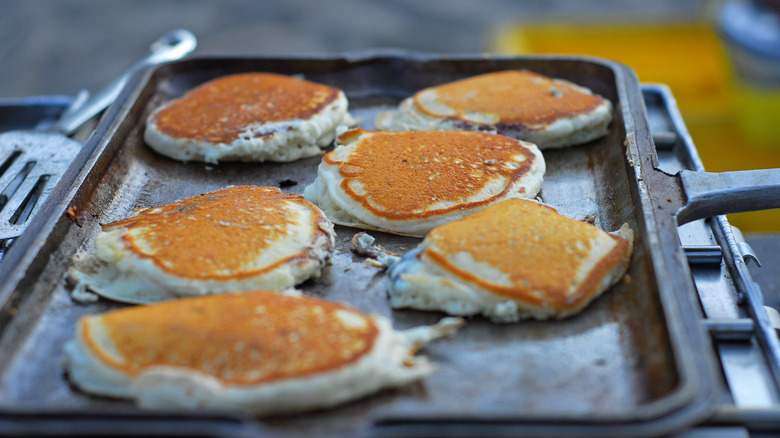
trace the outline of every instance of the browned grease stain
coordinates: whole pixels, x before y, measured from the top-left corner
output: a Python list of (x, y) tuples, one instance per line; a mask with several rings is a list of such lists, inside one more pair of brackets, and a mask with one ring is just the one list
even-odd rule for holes
[[(466, 280), (497, 294), (539, 305), (546, 301), (553, 309), (562, 310), (576, 307), (581, 301), (586, 300), (593, 294), (604, 275), (620, 264), (621, 260), (628, 255), (629, 243), (624, 239), (608, 234), (615, 242), (615, 246), (594, 268), (580, 287), (570, 292), (579, 267), (588, 257), (592, 248), (590, 241), (604, 232), (591, 225), (562, 216), (550, 207), (531, 201), (511, 198), (465, 218), (436, 228), (425, 239), (431, 243), (420, 256), (427, 256), (453, 273)], [(470, 266), (460, 266), (451, 262), (451, 256), (461, 252), (469, 253), (476, 262), (487, 264), (507, 275), (509, 279), (509, 286), (499, 285), (472, 274)], [(533, 294), (533, 290), (544, 291), (539, 295)]]
[(106, 230), (119, 227), (128, 229), (123, 238), (129, 249), (141, 257), (150, 259), (160, 268), (177, 276), (194, 279), (216, 279), (221, 280), (247, 277), (269, 271), (291, 260), (283, 259), (266, 266), (254, 267), (249, 264), (277, 241), (289, 235), (289, 226), (296, 223), (298, 213), (290, 210), (290, 206), (296, 204), (312, 210), (313, 229), (317, 229), (317, 223), (325, 218), (299, 195), (284, 194), (276, 188), (248, 186), (236, 186), (155, 208), (144, 210), (136, 216), (105, 225)]
[[(364, 315), (339, 304), (307, 297), (290, 297), (269, 291), (253, 291), (170, 301), (148, 306), (132, 307), (82, 319), (79, 326), (81, 335), (90, 349), (105, 364), (133, 376), (155, 366), (181, 367), (212, 376), (229, 385), (251, 385), (310, 375), (339, 368), (355, 361), (372, 349), (379, 332), (373, 321)], [(91, 318), (96, 317), (123, 360), (116, 360), (104, 352), (92, 332)], [(344, 324), (336, 316), (337, 312), (349, 312), (361, 324)]]
[[(181, 98), (170, 102), (169, 106), (157, 113), (154, 117), (157, 128), (164, 134), (174, 138), (200, 140), (215, 144), (228, 143), (238, 138), (241, 131), (249, 125), (309, 118), (320, 111), (326, 106), (336, 100), (339, 90), (323, 85), (271, 73), (248, 73), (223, 77), (206, 83), (190, 91)], [(271, 135), (270, 131), (262, 136)]]
[[(475, 132), (446, 131), (376, 132), (357, 129), (346, 133), (339, 140), (346, 142), (359, 138), (359, 142), (346, 162), (336, 160), (332, 151), (322, 159), (327, 164), (340, 166), (339, 171), (342, 177), (341, 188), (350, 197), (377, 216), (395, 220), (404, 220), (429, 217), (448, 213), (455, 210), (475, 207), (487, 204), (505, 195), (519, 179), (528, 173), (536, 158), (521, 141), (499, 135)], [(490, 182), (498, 179), (503, 180), (503, 189), (498, 193), (480, 201), (464, 202), (463, 198), (475, 195)], [(431, 209), (431, 205), (439, 202), (448, 202), (456, 205), (445, 208)], [(359, 193), (353, 188), (352, 183), (361, 183), (366, 194)], [(518, 163), (514, 156), (524, 156), (525, 160)], [(507, 163), (516, 163), (518, 168), (510, 168)]]
[(603, 98), (597, 95), (584, 93), (564, 84), (558, 83), (547, 77), (524, 70), (485, 74), (453, 82), (428, 89), (436, 91), (437, 101), (455, 111), (457, 115), (438, 114), (419, 101), (420, 92), (415, 95), (415, 105), (421, 112), (432, 116), (456, 118), (469, 122), (466, 113), (475, 112), (497, 116), (500, 124), (518, 124), (524, 126), (545, 125), (565, 117), (571, 117), (591, 111), (604, 102)]

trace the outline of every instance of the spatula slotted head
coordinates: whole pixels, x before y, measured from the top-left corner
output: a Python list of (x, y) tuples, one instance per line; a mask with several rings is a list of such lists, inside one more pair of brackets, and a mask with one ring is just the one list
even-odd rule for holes
[(51, 192), (81, 148), (81, 144), (63, 135), (56, 133), (14, 131), (0, 134), (0, 241), (17, 237), (23, 232), (29, 222)]

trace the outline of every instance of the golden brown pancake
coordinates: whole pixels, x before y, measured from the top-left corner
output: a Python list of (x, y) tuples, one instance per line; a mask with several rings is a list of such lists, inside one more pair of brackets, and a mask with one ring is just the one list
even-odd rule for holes
[(102, 296), (130, 302), (146, 302), (181, 296), (198, 295), (262, 287), (280, 290), (290, 287), (312, 276), (318, 276), (321, 269), (332, 254), (334, 248), (332, 225), (318, 208), (298, 195), (285, 194), (276, 188), (249, 186), (236, 186), (155, 208), (140, 211), (137, 215), (105, 225), (95, 244), (98, 258), (103, 262), (102, 269), (95, 273), (75, 272), (87, 286)]
[(517, 70), (485, 74), (425, 89), (403, 102), (398, 112), (380, 115), (376, 122), (379, 129), (396, 130), (463, 129), (467, 130), (490, 131), (535, 143), (541, 149), (566, 146), (585, 142), (604, 135), (611, 118), (611, 105), (609, 101), (585, 88), (563, 80), (553, 79), (525, 70)]
[(580, 311), (597, 296), (621, 278), (627, 267), (632, 247), (631, 233), (627, 226), (614, 234), (607, 233), (587, 223), (560, 216), (554, 208), (532, 201), (512, 198), (463, 219), (438, 227), (431, 231), (415, 253), (404, 257), (391, 271), (391, 299), (394, 306), (444, 310), (452, 314), (484, 314), (497, 321), (511, 321), (530, 316), (540, 319), (567, 316)]
[(82, 318), (78, 324), (75, 340), (66, 345), (66, 364), (71, 381), (87, 392), (135, 399), (143, 406), (161, 408), (198, 408), (239, 409), (259, 413), (293, 412), (332, 405), (376, 391), (387, 386), (396, 386), (424, 376), (433, 371), (429, 363), (414, 356), (416, 342), (425, 342), (453, 331), (460, 321), (449, 320), (414, 334), (393, 331), (385, 318), (367, 316), (344, 305), (313, 298), (275, 294), (268, 291), (253, 291), (236, 294), (192, 298), (124, 309)]
[(305, 156), (320, 154), (319, 146), (324, 146), (333, 141), (335, 126), (352, 123), (347, 112), (348, 103), (340, 90), (320, 84), (271, 73), (245, 73), (218, 78), (193, 89), (184, 96), (165, 105), (149, 116), (145, 136), (147, 143), (158, 152), (176, 159), (212, 162), (231, 160), (254, 161), (289, 161)]
[(423, 235), (435, 226), (459, 218), (504, 199), (515, 197), (532, 198), (539, 192), (545, 168), (544, 161), (537, 148), (532, 144), (494, 134), (460, 131), (375, 132), (356, 129), (339, 136), (339, 147), (325, 155), (319, 167), (317, 180), (303, 192), (305, 197), (320, 206), (332, 221), (339, 224), (409, 235)]
[[(306, 298), (265, 293), (261, 291), (233, 295), (228, 299), (209, 297), (161, 303), (155, 306), (134, 307), (82, 319), (79, 324), (80, 335), (92, 353), (104, 364), (130, 376), (136, 376), (148, 368), (156, 366), (182, 367), (215, 377), (224, 385), (251, 385), (304, 376), (342, 367), (355, 361), (372, 349), (379, 331), (370, 318), (336, 303)], [(105, 352), (100, 341), (111, 341), (110, 353)], [(339, 316), (346, 311), (347, 320)]]

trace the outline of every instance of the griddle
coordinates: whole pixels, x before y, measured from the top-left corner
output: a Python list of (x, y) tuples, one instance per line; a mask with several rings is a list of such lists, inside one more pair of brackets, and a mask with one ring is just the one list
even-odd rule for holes
[[(122, 431), (127, 435), (270, 436), (537, 436), (651, 436), (683, 430), (709, 417), (723, 393), (707, 333), (699, 322), (702, 313), (677, 231), (677, 212), (686, 205), (685, 222), (711, 212), (706, 208), (692, 208), (681, 182), (685, 174), (669, 175), (657, 169), (655, 148), (636, 76), (625, 66), (604, 60), (579, 57), (447, 56), (387, 51), (316, 57), (216, 57), (194, 58), (147, 69), (134, 75), (50, 197), (0, 265), (0, 432), (89, 435)], [(142, 142), (144, 119), (154, 108), (208, 80), (232, 73), (263, 71), (294, 75), (343, 89), (350, 100), (350, 109), (365, 129), (372, 129), (374, 116), (422, 88), (486, 72), (521, 68), (587, 86), (614, 102), (614, 118), (607, 137), (580, 146), (544, 152), (547, 168), (541, 198), (569, 217), (594, 220), (601, 229), (612, 230), (627, 222), (635, 232), (635, 247), (627, 277), (576, 316), (560, 321), (529, 321), (499, 326), (475, 317), (453, 338), (433, 343), (421, 351), (439, 366), (437, 372), (418, 383), (380, 393), (336, 408), (298, 416), (258, 419), (232, 413), (150, 412), (137, 409), (129, 402), (85, 395), (68, 384), (61, 365), (62, 345), (72, 337), (78, 317), (123, 306), (106, 300), (87, 306), (71, 301), (67, 272), (74, 252), (90, 249), (101, 224), (124, 218), (133, 208), (156, 206), (231, 185), (250, 184), (282, 187), (284, 192), (299, 193), (315, 178), (319, 157), (288, 163), (181, 163), (156, 154)], [(333, 262), (320, 277), (299, 286), (306, 294), (347, 302), (360, 310), (384, 314), (400, 329), (436, 322), (442, 314), (388, 308), (386, 275), (349, 250), (349, 240), (359, 229), (337, 226), (337, 247)], [(412, 249), (420, 240), (375, 232), (378, 243), (397, 253)], [(768, 191), (780, 182), (769, 172)], [(711, 196), (707, 190), (693, 197)]]

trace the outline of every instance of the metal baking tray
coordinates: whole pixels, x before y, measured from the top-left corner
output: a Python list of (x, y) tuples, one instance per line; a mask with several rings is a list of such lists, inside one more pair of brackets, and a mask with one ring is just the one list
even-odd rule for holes
[[(110, 109), (45, 206), (7, 254), (0, 273), (0, 434), (102, 434), (120, 431), (126, 435), (281, 436), (519, 436), (549, 435), (568, 436), (648, 436), (678, 432), (705, 419), (722, 393), (709, 340), (700, 326), (701, 310), (677, 233), (676, 212), (687, 200), (678, 180), (654, 169), (654, 145), (637, 79), (630, 69), (616, 63), (592, 58), (540, 57), (447, 56), (401, 52), (372, 52), (321, 57), (235, 58), (194, 58), (150, 68), (135, 75)], [(123, 218), (136, 207), (156, 206), (231, 185), (250, 184), (282, 187), (285, 192), (299, 193), (315, 178), (319, 157), (288, 163), (181, 163), (156, 154), (142, 142), (144, 119), (155, 107), (208, 80), (235, 72), (262, 71), (294, 75), (343, 89), (363, 128), (372, 129), (374, 116), (422, 88), (481, 73), (506, 69), (526, 69), (586, 86), (614, 102), (614, 120), (606, 137), (584, 145), (544, 152), (547, 166), (541, 197), (564, 214), (577, 219), (594, 218), (596, 226), (613, 231), (626, 221), (635, 232), (635, 247), (627, 277), (576, 316), (560, 321), (527, 321), (499, 326), (475, 317), (453, 338), (430, 343), (422, 352), (439, 366), (435, 373), (421, 382), (381, 393), (336, 408), (302, 415), (267, 419), (212, 413), (159, 413), (140, 410), (128, 402), (85, 395), (69, 385), (61, 365), (62, 345), (72, 337), (78, 317), (123, 306), (108, 300), (85, 306), (71, 301), (67, 273), (73, 253), (90, 247), (101, 224)], [(360, 310), (385, 314), (400, 329), (436, 322), (442, 314), (388, 308), (386, 275), (350, 251), (348, 242), (357, 229), (337, 226), (337, 248), (333, 261), (320, 279), (308, 281), (299, 287), (310, 295), (348, 302)], [(400, 252), (414, 248), (420, 239), (372, 233), (384, 247)], [(76, 222), (65, 213), (69, 206), (79, 210)]]

